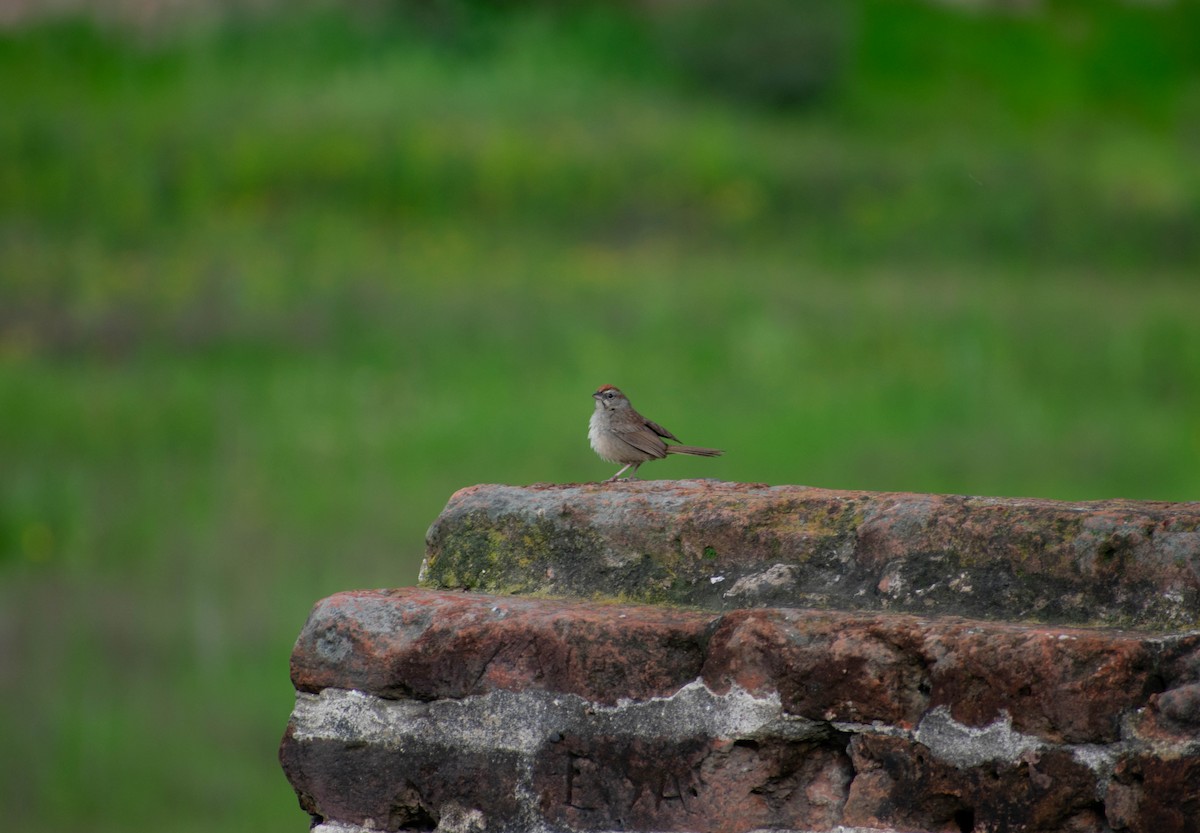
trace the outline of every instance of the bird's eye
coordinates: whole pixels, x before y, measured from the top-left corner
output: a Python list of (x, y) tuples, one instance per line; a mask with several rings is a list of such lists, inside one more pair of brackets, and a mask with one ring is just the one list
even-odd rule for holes
[(612, 399), (614, 395), (611, 391), (610, 391), (605, 394), (605, 398)]

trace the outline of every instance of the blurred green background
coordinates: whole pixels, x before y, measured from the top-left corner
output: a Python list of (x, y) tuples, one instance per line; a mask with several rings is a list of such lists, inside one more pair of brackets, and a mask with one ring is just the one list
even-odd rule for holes
[(301, 831), (307, 825), (274, 757), (291, 705), (288, 652), (312, 602), (339, 589), (414, 584), (426, 529), (455, 488), (482, 482), (595, 481), (615, 471), (592, 454), (585, 437), (595, 386), (610, 382), (687, 442), (728, 449), (721, 460), (674, 458), (645, 468), (646, 478), (703, 477), (861, 489), (1092, 498), (1197, 499), (1200, 485), (1200, 4), (1051, 3), (972, 11), (906, 0), (589, 3), (381, 1), (348, 4), (91, 3), (49, 17), (35, 4), (6, 6), (0, 37), (0, 686), (0, 775), (10, 831)]

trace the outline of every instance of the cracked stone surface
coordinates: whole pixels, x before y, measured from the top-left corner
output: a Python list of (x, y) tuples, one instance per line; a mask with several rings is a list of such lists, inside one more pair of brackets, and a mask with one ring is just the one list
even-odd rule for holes
[(317, 602), (296, 643), (290, 667), (297, 700), (279, 751), (285, 772), (319, 833), (438, 831), (442, 833), (749, 833), (759, 830), (836, 833), (1200, 833), (1200, 504), (1058, 501), (858, 492), (703, 481), (472, 487), (456, 493), (429, 531), (420, 588), (344, 592)]
[(291, 668), (298, 699), (279, 752), (286, 773), (321, 833), (358, 833), (363, 830), (518, 831), (843, 831), (980, 831), (1186, 833), (1200, 829), (1200, 724), (1193, 711), (1200, 686), (1200, 632), (1121, 631), (875, 612), (786, 609), (702, 610), (407, 589), (341, 593), (317, 603), (296, 644)]
[(743, 607), (796, 607), (948, 614), (996, 620), (1108, 626), (1169, 631), (1200, 627), (1200, 504), (1117, 500), (1085, 502), (829, 490), (806, 487), (700, 481), (649, 481), (605, 484), (511, 486), (480, 485), (458, 491), (429, 530), (421, 585), (501, 594), (516, 593), (683, 605), (719, 610)]

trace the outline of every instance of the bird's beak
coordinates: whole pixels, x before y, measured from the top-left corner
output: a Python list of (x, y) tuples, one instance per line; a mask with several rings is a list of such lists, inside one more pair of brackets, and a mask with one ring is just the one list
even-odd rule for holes
[(597, 400), (598, 401), (601, 397), (601, 395), (598, 391), (592, 394), (592, 398)]

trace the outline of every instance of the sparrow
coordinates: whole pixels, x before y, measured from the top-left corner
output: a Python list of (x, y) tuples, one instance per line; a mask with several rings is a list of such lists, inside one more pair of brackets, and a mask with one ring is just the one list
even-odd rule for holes
[(590, 419), (588, 436), (592, 449), (607, 462), (626, 464), (616, 474), (604, 482), (615, 482), (624, 472), (632, 467), (628, 480), (633, 480), (639, 466), (649, 460), (663, 458), (670, 454), (681, 454), (714, 458), (723, 454), (722, 450), (682, 445), (668, 445), (665, 440), (679, 441), (675, 435), (660, 425), (645, 418), (633, 408), (627, 397), (615, 385), (603, 385), (592, 395), (595, 401), (595, 409)]

